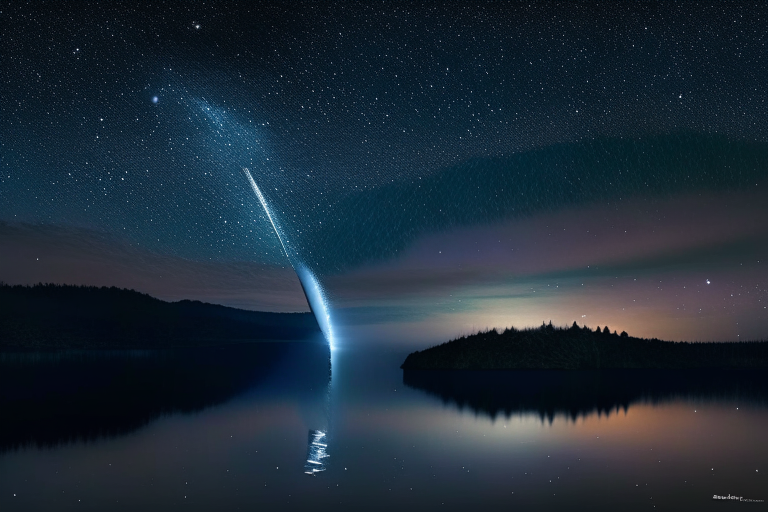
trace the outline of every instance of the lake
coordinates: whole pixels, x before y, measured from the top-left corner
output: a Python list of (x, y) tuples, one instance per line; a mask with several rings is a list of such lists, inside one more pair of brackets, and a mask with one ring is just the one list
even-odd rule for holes
[[(331, 353), (321, 341), (246, 344), (215, 348), (157, 351), (73, 352), (0, 355), (0, 511), (50, 510), (464, 510), (486, 505), (528, 510), (722, 510), (724, 504), (713, 495), (768, 501), (768, 378), (765, 372), (528, 372), (404, 373), (399, 367), (410, 349), (373, 344), (347, 345)], [(727, 506), (752, 510), (768, 510), (765, 501)]]

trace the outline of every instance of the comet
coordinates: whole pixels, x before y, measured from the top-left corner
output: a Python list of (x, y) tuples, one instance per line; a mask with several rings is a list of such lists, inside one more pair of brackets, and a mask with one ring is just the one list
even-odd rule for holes
[(298, 253), (289, 249), (288, 241), (282, 236), (279, 222), (272, 213), (267, 200), (261, 191), (248, 168), (243, 168), (244, 173), (266, 214), (275, 232), (288, 259), (298, 278), (308, 304), (317, 321), (320, 328), (329, 344), (330, 349), (334, 350), (334, 340), (330, 314), (330, 310), (325, 292), (314, 273), (298, 258)]

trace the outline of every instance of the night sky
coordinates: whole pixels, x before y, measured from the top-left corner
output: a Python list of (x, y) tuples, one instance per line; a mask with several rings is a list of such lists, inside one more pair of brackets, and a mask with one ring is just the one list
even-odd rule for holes
[(15, 284), (47, 282), (122, 286), (172, 300), (187, 298), (259, 310), (307, 311), (306, 302), (287, 256), (245, 174), (247, 168), (267, 200), (293, 258), (311, 268), (329, 294), (333, 321), (344, 327), (349, 343), (362, 336), (391, 341), (437, 341), (487, 327), (528, 326), (542, 323), (602, 325), (634, 335), (679, 340), (740, 340), (768, 338), (768, 6), (765, 2), (469, 3), (333, 2), (164, 2), (3, 2), (0, 8), (0, 280)]

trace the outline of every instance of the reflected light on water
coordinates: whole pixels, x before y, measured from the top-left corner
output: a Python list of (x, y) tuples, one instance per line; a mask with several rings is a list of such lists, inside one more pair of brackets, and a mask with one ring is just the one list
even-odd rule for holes
[(324, 459), (328, 458), (326, 438), (327, 436), (325, 431), (317, 430), (310, 430), (308, 434), (308, 440), (307, 459), (304, 467), (305, 473), (313, 476), (318, 473), (326, 470)]

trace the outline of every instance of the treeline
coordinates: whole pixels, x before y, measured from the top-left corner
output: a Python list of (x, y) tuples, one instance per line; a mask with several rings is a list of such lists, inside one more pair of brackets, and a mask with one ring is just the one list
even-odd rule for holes
[(69, 348), (153, 348), (208, 345), (249, 340), (289, 340), (304, 339), (320, 333), (315, 318), (311, 313), (272, 313), (248, 311), (195, 301), (166, 302), (136, 291), (111, 287), (102, 287), (41, 284), (30, 286), (12, 286), (0, 283), (0, 350), (58, 349)]
[(428, 349), (409, 354), (401, 368), (406, 369), (465, 369), (469, 370), (502, 369), (627, 369), (758, 368), (768, 367), (768, 342), (673, 342), (632, 337), (625, 332), (612, 334), (608, 328), (592, 330), (586, 326), (580, 327), (574, 322), (570, 328), (553, 327), (551, 323), (537, 328), (519, 330), (511, 328), (500, 333), (495, 329), (456, 339)]

